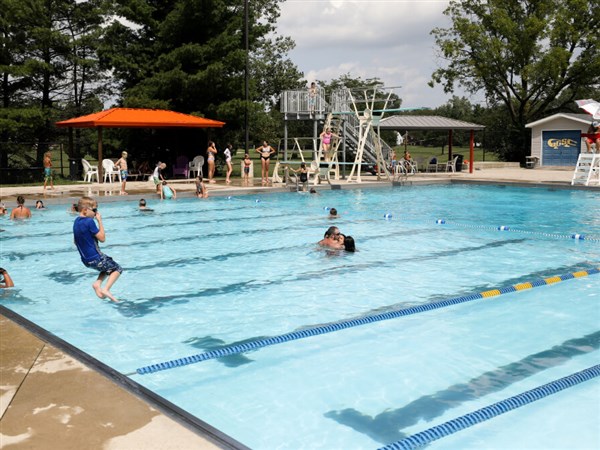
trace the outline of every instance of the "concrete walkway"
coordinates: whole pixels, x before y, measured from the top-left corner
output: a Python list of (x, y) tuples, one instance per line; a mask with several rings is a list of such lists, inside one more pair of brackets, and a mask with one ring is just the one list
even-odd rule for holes
[(40, 339), (0, 314), (0, 351), (2, 356), (0, 360), (1, 381), (0, 392), (0, 449), (57, 449), (66, 450), (97, 449), (193, 449), (206, 450), (223, 448), (170, 418), (91, 368)]

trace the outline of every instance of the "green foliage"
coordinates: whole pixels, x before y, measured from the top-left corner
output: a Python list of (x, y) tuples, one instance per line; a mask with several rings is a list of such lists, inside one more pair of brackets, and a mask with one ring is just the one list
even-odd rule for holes
[(557, 112), (573, 109), (573, 100), (587, 97), (598, 89), (600, 68), (599, 37), (599, 0), (542, 0), (530, 1), (508, 0), (452, 0), (445, 13), (453, 21), (450, 29), (434, 29), (432, 33), (447, 65), (434, 71), (432, 83), (442, 83), (446, 92), (451, 92), (458, 83), (470, 92), (483, 91), (492, 107), (501, 106), (510, 120), (506, 133), (512, 141), (501, 150), (504, 157), (522, 160), (528, 152), (526, 124)]
[(302, 75), (285, 55), (295, 44), (288, 38), (274, 35), (274, 24), (279, 14), (279, 6), (277, 0), (255, 0), (250, 3), (249, 63), (250, 99), (247, 106), (244, 97), (244, 82), (246, 58), (244, 43), (244, 0), (177, 0), (170, 2), (131, 0), (116, 0), (116, 13), (133, 23), (135, 27), (127, 27), (115, 21), (108, 29), (100, 53), (104, 66), (113, 70), (116, 77), (123, 86), (122, 103), (127, 106), (171, 109), (186, 113), (193, 113), (227, 122), (227, 128), (213, 132), (220, 141), (238, 142), (242, 139), (245, 113), (248, 108), (252, 141), (276, 135), (279, 124), (270, 117), (269, 112), (276, 105), (277, 97), (282, 90), (297, 87)]
[[(36, 163), (41, 163), (44, 152), (60, 133), (54, 125), (54, 121), (94, 111), (100, 103), (98, 96), (108, 94), (107, 83), (101, 83), (106, 76), (99, 70), (96, 52), (106, 11), (106, 0), (88, 0), (84, 2), (73, 0), (1, 0), (0, 15), (0, 92), (3, 108), (0, 121), (0, 141), (38, 141)], [(9, 159), (3, 156), (0, 165), (6, 167)]]

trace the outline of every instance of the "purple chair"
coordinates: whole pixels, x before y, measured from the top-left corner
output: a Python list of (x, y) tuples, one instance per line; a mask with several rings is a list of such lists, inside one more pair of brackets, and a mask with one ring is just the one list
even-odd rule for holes
[(184, 178), (188, 178), (189, 170), (189, 159), (185, 156), (178, 156), (176, 159), (175, 165), (173, 167), (173, 177), (176, 177), (178, 175), (183, 175)]

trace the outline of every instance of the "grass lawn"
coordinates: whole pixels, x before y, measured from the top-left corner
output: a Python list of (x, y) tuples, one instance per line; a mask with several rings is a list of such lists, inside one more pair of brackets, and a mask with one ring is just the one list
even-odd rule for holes
[[(417, 160), (429, 161), (432, 157), (436, 157), (439, 163), (444, 163), (448, 161), (448, 150), (446, 146), (444, 149), (444, 154), (442, 154), (442, 149), (438, 147), (432, 147), (412, 146), (408, 145), (408, 150), (411, 155), (412, 159)], [(497, 155), (489, 151), (485, 152), (480, 148), (474, 147), (474, 162), (489, 161), (498, 161)], [(470, 151), (469, 147), (465, 147), (453, 146), (453, 155), (462, 154), (465, 160), (469, 160), (469, 155)], [(400, 159), (404, 153), (405, 147), (403, 145), (395, 147), (397, 159)]]

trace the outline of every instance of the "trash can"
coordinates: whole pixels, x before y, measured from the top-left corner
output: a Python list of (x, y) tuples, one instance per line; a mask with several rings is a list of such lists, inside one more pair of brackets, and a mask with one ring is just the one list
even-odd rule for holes
[(534, 169), (538, 161), (538, 159), (537, 157), (527, 156), (526, 159), (526, 166), (524, 166), (528, 169)]
[(69, 161), (69, 176), (70, 180), (74, 181), (78, 181), (81, 180), (81, 163), (79, 159), (74, 159), (70, 158)]
[(456, 172), (461, 172), (462, 170), (463, 163), (464, 159), (464, 155), (460, 154), (455, 154), (453, 155), (457, 158), (456, 162), (456, 166), (455, 168)]

